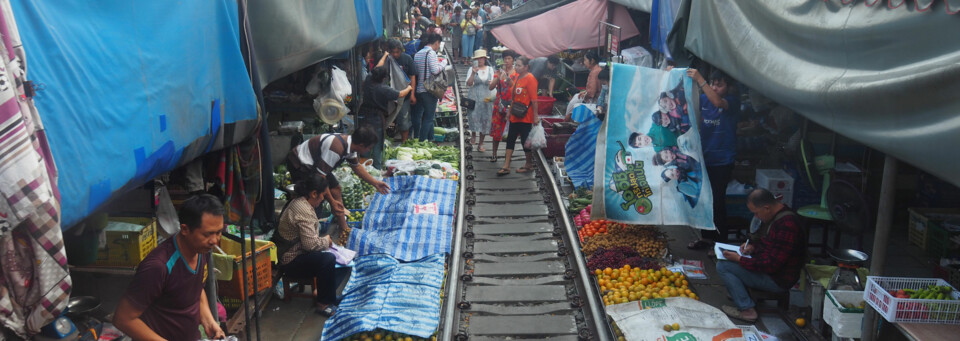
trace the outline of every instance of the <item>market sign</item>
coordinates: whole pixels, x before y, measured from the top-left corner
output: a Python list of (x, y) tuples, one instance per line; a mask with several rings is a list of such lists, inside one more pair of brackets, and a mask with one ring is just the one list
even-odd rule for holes
[(705, 172), (698, 128), (692, 89), (692, 80), (685, 75), (685, 69), (675, 69), (670, 72), (622, 64), (613, 64), (610, 84), (609, 105), (607, 119), (601, 128), (597, 146), (594, 193), (603, 193), (594, 197), (593, 219), (602, 218), (625, 223), (659, 225), (686, 225), (704, 229), (714, 229), (710, 184)]

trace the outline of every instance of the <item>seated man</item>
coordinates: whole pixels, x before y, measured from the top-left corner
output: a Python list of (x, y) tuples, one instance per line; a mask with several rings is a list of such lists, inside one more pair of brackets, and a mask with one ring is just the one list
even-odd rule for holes
[(219, 243), (223, 226), (224, 208), (217, 198), (208, 194), (192, 197), (184, 202), (179, 214), (180, 231), (157, 246), (139, 265), (134, 278), (115, 311), (113, 322), (116, 327), (135, 340), (197, 340), (201, 337), (198, 326), (203, 325), (208, 338), (217, 339), (225, 337), (219, 323), (212, 315), (204, 288), (207, 277), (207, 265), (210, 261), (208, 252)]
[(800, 218), (787, 206), (776, 200), (773, 194), (765, 189), (754, 189), (747, 197), (747, 208), (769, 227), (765, 235), (754, 243), (747, 242), (741, 245), (740, 252), (751, 257), (742, 257), (736, 252), (724, 251), (722, 255), (727, 260), (722, 260), (717, 263), (717, 271), (737, 307), (723, 306), (722, 310), (729, 316), (749, 322), (755, 321), (758, 317), (754, 302), (747, 293), (747, 287), (770, 292), (785, 292), (796, 283), (799, 278), (802, 265), (805, 261), (807, 248), (807, 233), (801, 228)]

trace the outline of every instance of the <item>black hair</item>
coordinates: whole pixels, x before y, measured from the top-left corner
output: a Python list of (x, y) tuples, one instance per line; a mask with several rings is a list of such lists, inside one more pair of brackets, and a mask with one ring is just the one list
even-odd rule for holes
[(598, 75), (598, 79), (601, 80), (609, 81), (610, 79), (610, 71), (609, 67), (604, 67), (600, 72)]
[(378, 137), (374, 129), (371, 125), (365, 124), (356, 128), (352, 135), (352, 143), (356, 145), (367, 146), (372, 146), (378, 142)]
[(502, 52), (502, 58), (506, 58), (509, 57), (515, 60), (517, 59), (518, 55), (517, 53), (512, 50), (506, 50)]
[(400, 49), (402, 52), (404, 49), (404, 47), (401, 41), (395, 38), (394, 38), (392, 39), (387, 40), (386, 44), (388, 53), (389, 52), (391, 52), (396, 49)]
[(655, 152), (654, 157), (653, 155), (652, 161), (655, 166), (659, 166), (667, 164), (665, 163), (660, 154), (660, 152), (666, 150), (671, 151), (675, 156), (680, 153), (679, 152), (677, 148), (678, 147), (667, 147), (665, 148), (660, 151)]
[(189, 198), (183, 202), (178, 215), (180, 223), (185, 225), (188, 230), (194, 230), (202, 225), (202, 217), (204, 213), (222, 217), (225, 213), (225, 209), (219, 199), (212, 195), (208, 194), (201, 194)]
[(552, 55), (547, 57), (547, 61), (549, 64), (558, 65), (559, 65), (560, 61), (559, 57), (555, 56), (557, 55)]
[(727, 87), (733, 90), (736, 86), (735, 80), (724, 72), (718, 69), (716, 69), (711, 72), (710, 77), (711, 82), (718, 80), (722, 80), (726, 83)]
[(633, 147), (638, 148), (641, 146), (635, 143), (636, 138), (640, 136), (642, 134), (635, 132), (633, 134), (632, 132), (628, 139), (628, 144), (632, 146)]
[(524, 66), (529, 66), (530, 60), (530, 59), (524, 56), (519, 56), (521, 57), (515, 58), (515, 66), (517, 61), (522, 62)]
[(768, 205), (774, 205), (780, 202), (776, 198), (769, 190), (762, 188), (758, 188), (751, 191), (747, 197), (747, 201), (755, 207), (760, 207)]
[(592, 60), (594, 64), (599, 63), (600, 59), (600, 58), (597, 52), (593, 50), (589, 50), (585, 55), (586, 58)]
[(368, 81), (371, 81), (375, 83), (383, 83), (385, 79), (389, 76), (389, 72), (388, 68), (384, 65), (373, 68), (369, 76), (368, 77)]
[(441, 41), (442, 37), (436, 33), (428, 32), (421, 35), (421, 42), (422, 46), (426, 46)]
[(294, 192), (299, 197), (307, 197), (313, 191), (317, 191), (318, 193), (322, 193), (328, 188), (328, 183), (325, 178), (316, 172), (312, 172), (312, 173), (294, 184)]

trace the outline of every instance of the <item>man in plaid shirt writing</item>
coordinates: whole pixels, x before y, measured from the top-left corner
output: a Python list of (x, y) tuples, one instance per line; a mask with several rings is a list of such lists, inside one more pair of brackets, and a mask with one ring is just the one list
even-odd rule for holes
[(765, 225), (769, 225), (766, 234), (752, 242), (747, 242), (740, 246), (740, 251), (744, 256), (732, 251), (723, 251), (722, 257), (726, 259), (717, 262), (717, 271), (737, 307), (723, 306), (722, 310), (731, 317), (750, 322), (755, 321), (758, 317), (754, 302), (747, 292), (747, 287), (776, 293), (788, 291), (799, 279), (801, 268), (806, 259), (807, 245), (807, 235), (800, 223), (800, 218), (787, 206), (777, 200), (772, 193), (765, 189), (755, 189), (748, 196), (747, 203), (748, 209), (758, 217)]

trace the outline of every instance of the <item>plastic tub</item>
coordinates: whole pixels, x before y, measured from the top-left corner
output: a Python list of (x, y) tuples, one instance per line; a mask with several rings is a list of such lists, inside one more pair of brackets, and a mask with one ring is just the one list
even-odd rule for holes
[(536, 100), (538, 104), (538, 115), (543, 116), (549, 116), (553, 114), (553, 109), (556, 99), (548, 96), (539, 96)]

